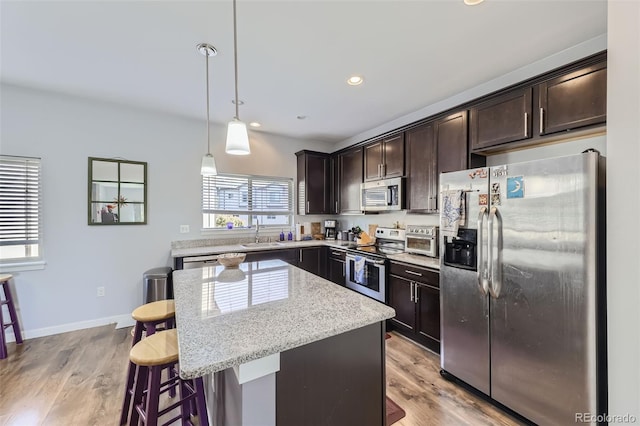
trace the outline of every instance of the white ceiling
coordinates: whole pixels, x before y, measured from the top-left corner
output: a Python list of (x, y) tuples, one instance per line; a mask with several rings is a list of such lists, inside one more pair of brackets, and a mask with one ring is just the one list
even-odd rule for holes
[[(239, 77), (240, 117), (245, 122), (258, 121), (264, 124), (260, 131), (300, 138), (337, 142), (417, 110), (601, 34), (606, 34), (606, 0), (551, 1), (533, 0), (488, 0), (476, 7), (465, 6), (461, 0), (419, 1), (262, 1), (237, 0)], [(195, 50), (199, 42), (212, 43), (220, 52), (210, 60), (211, 120), (222, 124), (234, 117), (232, 1), (1, 1), (1, 82), (169, 112), (205, 120), (205, 58)], [(355, 88), (345, 84), (348, 75), (363, 74), (366, 83)]]

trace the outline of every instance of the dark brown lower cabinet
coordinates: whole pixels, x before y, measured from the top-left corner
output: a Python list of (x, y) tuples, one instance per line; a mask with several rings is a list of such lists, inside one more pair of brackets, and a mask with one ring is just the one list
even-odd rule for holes
[(440, 325), (439, 274), (433, 271), (400, 263), (392, 262), (390, 268), (390, 273), (388, 283), (389, 305), (396, 310), (396, 316), (389, 320), (390, 329), (393, 329), (438, 353), (440, 352)]
[(298, 255), (296, 266), (308, 272), (321, 276), (322, 256), (322, 247), (309, 247), (307, 248), (303, 248), (295, 249)]
[(248, 252), (245, 259), (245, 262), (250, 262), (270, 260), (277, 259), (282, 260), (288, 263), (296, 265), (297, 260), (297, 249), (277, 249), (275, 250), (271, 250)]
[(338, 250), (327, 246), (327, 266), (326, 270), (327, 272), (325, 278), (337, 284), (344, 286), (346, 285), (345, 281), (346, 265), (345, 258), (346, 252), (343, 250)]

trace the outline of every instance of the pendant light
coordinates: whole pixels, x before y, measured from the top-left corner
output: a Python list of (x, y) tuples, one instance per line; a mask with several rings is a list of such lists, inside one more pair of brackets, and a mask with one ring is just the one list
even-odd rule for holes
[(235, 115), (233, 120), (228, 123), (225, 153), (235, 155), (246, 155), (250, 154), (250, 148), (246, 124), (239, 119), (238, 81), (237, 41), (236, 16), (236, 0), (233, 0), (233, 18), (234, 40), (234, 59), (235, 81)]
[(201, 175), (208, 176), (217, 175), (217, 170), (214, 158), (211, 153), (210, 142), (210, 134), (209, 117), (210, 113), (209, 90), (209, 57), (217, 55), (217, 50), (211, 45), (206, 43), (202, 43), (197, 45), (197, 50), (206, 57), (206, 114), (207, 136), (207, 154), (202, 158), (201, 171)]

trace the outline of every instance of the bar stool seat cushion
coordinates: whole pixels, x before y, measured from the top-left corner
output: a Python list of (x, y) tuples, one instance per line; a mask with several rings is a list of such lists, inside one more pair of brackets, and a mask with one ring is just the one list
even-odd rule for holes
[(177, 332), (176, 328), (158, 332), (142, 340), (134, 345), (130, 351), (130, 361), (137, 365), (149, 367), (163, 365), (178, 361), (178, 353)]
[(174, 317), (175, 313), (175, 305), (174, 300), (170, 299), (171, 300), (164, 300), (148, 303), (138, 307), (132, 313), (132, 318), (143, 323), (164, 320)]

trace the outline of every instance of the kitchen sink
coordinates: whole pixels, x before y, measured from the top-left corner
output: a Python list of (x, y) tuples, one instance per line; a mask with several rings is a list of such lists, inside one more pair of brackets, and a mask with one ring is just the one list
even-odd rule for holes
[(260, 242), (256, 243), (247, 243), (241, 245), (244, 247), (248, 247), (246, 248), (255, 247), (269, 247), (282, 246), (283, 244), (284, 243), (276, 242)]

